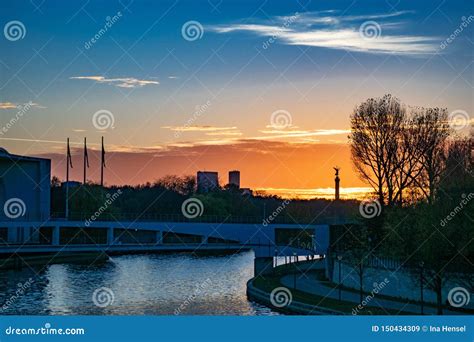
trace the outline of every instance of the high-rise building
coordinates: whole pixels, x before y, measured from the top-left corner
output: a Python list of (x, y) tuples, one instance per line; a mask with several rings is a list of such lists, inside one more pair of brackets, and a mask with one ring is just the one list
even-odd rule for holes
[(197, 188), (198, 192), (207, 192), (215, 190), (219, 187), (218, 178), (218, 172), (202, 171), (198, 171), (197, 174)]
[(229, 185), (233, 185), (238, 188), (240, 188), (240, 171), (235, 170), (233, 171), (229, 171), (229, 179), (228, 183)]

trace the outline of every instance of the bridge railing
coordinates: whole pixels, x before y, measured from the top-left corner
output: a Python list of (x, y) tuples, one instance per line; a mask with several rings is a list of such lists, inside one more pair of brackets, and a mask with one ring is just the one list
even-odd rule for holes
[(264, 224), (265, 218), (260, 216), (226, 215), (228, 216), (218, 215), (204, 215), (193, 218), (188, 218), (181, 214), (152, 214), (148, 213), (144, 214), (130, 213), (102, 213), (98, 215), (88, 212), (71, 212), (67, 219), (64, 213), (59, 213), (55, 212), (50, 215), (44, 215), (36, 214), (30, 215), (27, 213), (21, 216), (15, 217), (0, 217), (0, 222), (33, 222), (60, 221), (87, 221), (91, 222), (96, 221), (158, 222), (208, 223), (223, 223), (246, 224), (260, 224), (265, 226), (269, 224), (337, 224), (346, 222), (351, 219), (345, 215), (326, 215), (318, 213), (312, 217), (308, 216), (291, 217), (283, 215), (276, 216), (270, 223), (268, 220)]
[[(311, 216), (297, 217), (291, 217), (283, 215), (279, 215), (270, 222), (263, 223), (266, 218), (260, 216), (226, 215), (203, 215), (193, 218), (189, 218), (181, 214), (153, 214), (147, 213), (143, 214), (131, 213), (103, 213), (93, 217), (94, 214), (81, 212), (70, 212), (68, 219), (70, 221), (131, 221), (144, 222), (148, 221), (153, 222), (173, 222), (220, 223), (263, 224), (323, 224), (346, 221), (350, 218), (344, 215), (322, 215), (318, 213), (312, 217)], [(53, 213), (51, 216), (52, 219), (65, 220), (64, 213)], [(94, 217), (94, 220), (90, 219)]]

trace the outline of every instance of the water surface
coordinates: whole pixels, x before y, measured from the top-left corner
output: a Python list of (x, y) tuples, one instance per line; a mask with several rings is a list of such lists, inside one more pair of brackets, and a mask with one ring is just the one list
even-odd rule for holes
[[(115, 256), (108, 262), (96, 265), (60, 264), (47, 266), (44, 270), (25, 268), (19, 271), (0, 271), (0, 308), (4, 314), (49, 315), (172, 315), (271, 315), (276, 314), (267, 308), (247, 300), (246, 293), (246, 283), (253, 275), (253, 252), (249, 251), (237, 254), (221, 256), (202, 256), (198, 257), (187, 254), (159, 255), (160, 254)], [(24, 290), (24, 295), (16, 292), (21, 286)], [(31, 278), (31, 284), (27, 281)]]

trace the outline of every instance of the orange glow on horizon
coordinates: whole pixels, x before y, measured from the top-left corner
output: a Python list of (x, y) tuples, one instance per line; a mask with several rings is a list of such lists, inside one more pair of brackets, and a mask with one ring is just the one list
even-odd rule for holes
[[(254, 191), (261, 193), (271, 195), (276, 195), (286, 199), (299, 199), (303, 200), (316, 199), (328, 199), (332, 200), (335, 196), (335, 188), (325, 188), (303, 189), (274, 188), (258, 188)], [(373, 189), (368, 187), (351, 187), (347, 188), (340, 188), (340, 199), (353, 199), (360, 200), (368, 198), (373, 191)]]

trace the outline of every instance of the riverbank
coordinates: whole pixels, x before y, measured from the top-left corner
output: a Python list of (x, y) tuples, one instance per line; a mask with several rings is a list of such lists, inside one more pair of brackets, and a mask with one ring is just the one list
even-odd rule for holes
[(242, 248), (224, 249), (219, 246), (215, 248), (200, 249), (196, 246), (194, 250), (184, 249), (178, 246), (166, 246), (166, 249), (148, 250), (135, 250), (131, 249), (117, 250), (108, 249), (104, 251), (90, 252), (92, 251), (76, 251), (78, 252), (61, 251), (58, 245), (58, 251), (52, 251), (46, 252), (38, 250), (37, 252), (23, 253), (16, 252), (12, 253), (0, 253), (0, 270), (18, 269), (29, 266), (46, 266), (51, 264), (86, 263), (99, 263), (106, 262), (111, 256), (130, 255), (155, 254), (160, 254), (167, 255), (185, 253), (197, 256), (221, 256), (232, 255), (244, 251), (248, 251), (248, 248)]
[(109, 257), (105, 252), (82, 252), (78, 253), (68, 252), (56, 252), (58, 253), (24, 254), (14, 254), (0, 255), (0, 270), (20, 269), (25, 267), (34, 266), (43, 266), (55, 264), (72, 263), (102, 263), (107, 261)]

